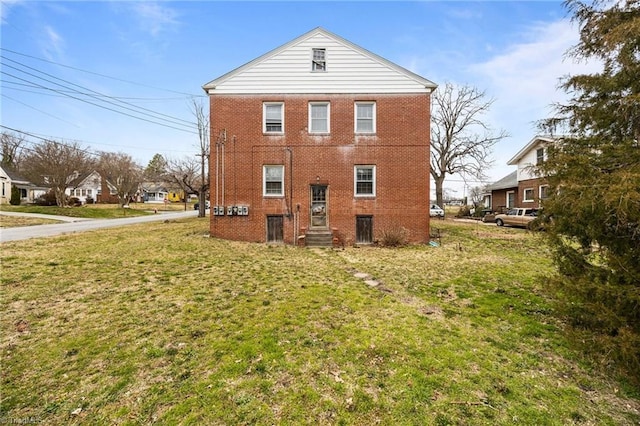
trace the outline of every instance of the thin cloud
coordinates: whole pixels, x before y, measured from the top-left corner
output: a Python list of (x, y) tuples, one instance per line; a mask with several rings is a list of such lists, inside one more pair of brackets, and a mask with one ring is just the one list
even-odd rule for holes
[(45, 57), (50, 60), (58, 60), (63, 57), (65, 45), (66, 44), (64, 39), (53, 27), (49, 26), (45, 26), (43, 30), (44, 30), (44, 38), (40, 41), (42, 50)]
[(17, 5), (24, 4), (26, 0), (2, 0), (0, 3), (0, 22), (3, 24), (7, 23), (8, 16), (12, 8)]
[(520, 105), (524, 104), (545, 106), (564, 97), (563, 93), (558, 90), (559, 79), (567, 75), (571, 75), (594, 72), (599, 68), (597, 64), (591, 63), (578, 63), (566, 57), (566, 52), (578, 42), (578, 31), (567, 19), (544, 24), (539, 24), (529, 30), (529, 40), (521, 43), (515, 44), (507, 48), (506, 52), (501, 53), (482, 63), (472, 65), (468, 68), (470, 73), (479, 75), (487, 82), (495, 96), (506, 100), (515, 105)]
[(467, 70), (469, 75), (475, 75), (475, 84), (484, 89), (495, 101), (489, 114), (495, 128), (505, 128), (513, 137), (504, 142), (502, 147), (496, 147), (497, 164), (505, 162), (523, 145), (531, 139), (537, 131), (535, 123), (541, 120), (550, 117), (554, 114), (552, 104), (565, 102), (569, 97), (559, 86), (561, 79), (567, 75), (586, 74), (598, 71), (601, 67), (596, 63), (578, 63), (566, 57), (566, 53), (570, 48), (578, 43), (578, 29), (568, 20), (561, 20), (536, 24), (526, 32), (524, 41), (510, 45), (503, 51), (484, 62), (471, 65)]
[(131, 5), (131, 7), (137, 18), (142, 29), (150, 34), (154, 37), (165, 31), (174, 29), (179, 25), (178, 14), (175, 10), (155, 2), (136, 2)]

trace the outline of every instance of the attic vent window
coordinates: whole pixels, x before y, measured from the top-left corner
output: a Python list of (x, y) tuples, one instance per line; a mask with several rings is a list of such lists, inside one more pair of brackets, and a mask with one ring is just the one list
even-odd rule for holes
[(326, 49), (322, 48), (314, 48), (313, 50), (312, 67), (312, 71), (326, 71)]

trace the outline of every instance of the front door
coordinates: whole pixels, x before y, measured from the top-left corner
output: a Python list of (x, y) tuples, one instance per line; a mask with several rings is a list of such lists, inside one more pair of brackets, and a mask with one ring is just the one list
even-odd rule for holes
[(311, 185), (311, 228), (327, 228), (328, 226), (327, 216), (328, 212), (327, 197), (327, 185)]

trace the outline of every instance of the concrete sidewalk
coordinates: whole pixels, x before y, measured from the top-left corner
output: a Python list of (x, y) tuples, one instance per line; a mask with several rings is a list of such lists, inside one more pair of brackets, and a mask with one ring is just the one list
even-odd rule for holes
[(9, 216), (27, 217), (47, 219), (56, 220), (63, 222), (75, 222), (82, 221), (93, 220), (95, 219), (83, 218), (72, 217), (66, 216), (54, 215), (35, 213), (12, 212), (4, 211), (0, 211), (0, 215)]

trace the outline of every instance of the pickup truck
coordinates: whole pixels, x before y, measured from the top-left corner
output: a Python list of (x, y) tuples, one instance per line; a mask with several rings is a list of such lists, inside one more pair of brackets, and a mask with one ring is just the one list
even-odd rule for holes
[(513, 208), (505, 214), (499, 214), (495, 216), (495, 221), (497, 226), (502, 226), (506, 225), (524, 227), (528, 228), (531, 222), (537, 218), (538, 214), (538, 209), (528, 208)]

